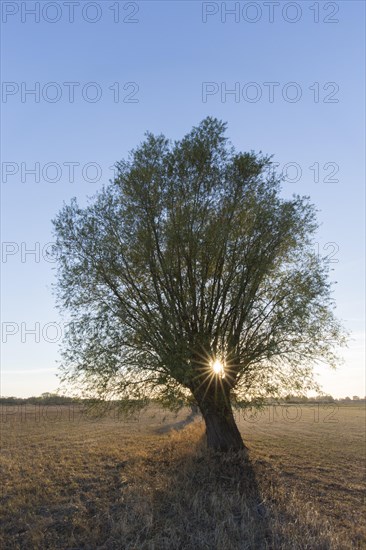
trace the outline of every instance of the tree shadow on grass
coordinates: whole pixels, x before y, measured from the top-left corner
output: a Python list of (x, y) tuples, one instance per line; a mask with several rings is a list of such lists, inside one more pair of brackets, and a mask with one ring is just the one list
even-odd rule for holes
[(210, 452), (205, 448), (205, 436), (197, 437), (198, 432), (202, 433), (202, 426), (195, 423), (186, 428), (183, 432), (172, 434), (167, 445), (148, 458), (145, 464), (147, 477), (150, 481), (150, 491), (144, 496), (149, 502), (148, 517), (140, 516), (140, 533), (131, 533), (124, 542), (126, 548), (170, 550), (205, 550), (270, 549), (270, 528), (268, 514), (257, 484), (254, 472), (246, 452), (221, 454)]
[(191, 423), (195, 421), (197, 419), (201, 418), (201, 416), (195, 409), (185, 418), (180, 421), (162, 425), (161, 427), (155, 429), (155, 433), (158, 434), (162, 434), (167, 433), (173, 430), (177, 431), (181, 430)]

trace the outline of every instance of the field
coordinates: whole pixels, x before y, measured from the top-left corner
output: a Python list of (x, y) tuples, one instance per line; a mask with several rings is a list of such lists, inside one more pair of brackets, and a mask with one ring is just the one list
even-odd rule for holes
[(220, 457), (204, 450), (204, 426), (199, 416), (194, 417), (189, 410), (181, 410), (177, 415), (152, 407), (129, 419), (120, 418), (113, 410), (104, 419), (87, 417), (78, 407), (4, 406), (2, 411), (1, 494), (1, 547), (5, 549), (116, 549), (187, 550), (284, 549), (339, 549), (366, 548), (365, 510), (362, 501), (364, 486), (364, 446), (365, 414), (362, 406), (328, 406), (320, 405), (267, 406), (260, 414), (235, 413), (249, 454)]

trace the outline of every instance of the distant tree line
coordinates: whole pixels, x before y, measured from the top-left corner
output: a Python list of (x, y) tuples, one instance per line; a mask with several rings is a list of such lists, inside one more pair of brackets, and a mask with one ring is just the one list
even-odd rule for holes
[(301, 396), (294, 396), (290, 395), (286, 397), (285, 401), (291, 403), (311, 403), (316, 402), (327, 403), (331, 403), (335, 402), (340, 403), (346, 403), (354, 401), (361, 402), (366, 402), (366, 397), (353, 396), (352, 398), (347, 396), (339, 398), (335, 398), (331, 395), (320, 395), (311, 397)]
[(67, 396), (60, 395), (53, 393), (46, 392), (38, 396), (33, 396), (25, 398), (16, 397), (12, 396), (6, 397), (0, 397), (0, 404), (14, 405), (23, 404), (31, 404), (54, 405), (62, 405), (81, 402), (80, 398), (75, 398)]
[[(91, 404), (93, 400), (61, 395), (54, 393), (46, 392), (38, 396), (34, 396), (23, 398), (11, 396), (7, 397), (0, 397), (0, 405), (21, 405), (25, 404), (44, 405), (63, 405), (79, 403), (80, 404)], [(269, 398), (263, 400), (263, 404), (270, 404), (282, 402), (291, 403), (330, 403), (342, 403), (359, 402), (361, 403), (366, 402), (366, 396), (362, 397), (357, 396), (336, 398), (330, 395), (320, 395), (312, 397), (289, 395), (286, 398), (281, 400)], [(155, 400), (149, 400), (152, 402)], [(99, 400), (94, 400), (95, 402)]]

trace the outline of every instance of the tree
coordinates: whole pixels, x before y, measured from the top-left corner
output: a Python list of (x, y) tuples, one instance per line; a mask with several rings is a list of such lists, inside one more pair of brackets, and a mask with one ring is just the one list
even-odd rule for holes
[(217, 450), (242, 449), (243, 443), (233, 417), (232, 404), (316, 388), (312, 373), (313, 364), (321, 360), (333, 365), (338, 361), (333, 349), (344, 339), (342, 329), (334, 316), (326, 263), (313, 252), (312, 241), (317, 226), (315, 210), (306, 197), (294, 196), (290, 201), (280, 197), (280, 177), (275, 174), (270, 157), (261, 154), (236, 152), (225, 136), (226, 124), (208, 117), (181, 140), (173, 143), (161, 135), (146, 134), (146, 140), (130, 153), (128, 160), (117, 163), (118, 175), (82, 209), (75, 200), (63, 208), (54, 221), (58, 267), (58, 298), (60, 306), (72, 312), (64, 348), (63, 380), (82, 382), (82, 386), (99, 397), (115, 395), (126, 400), (156, 398), (166, 405), (196, 401), (205, 421), (208, 446)]

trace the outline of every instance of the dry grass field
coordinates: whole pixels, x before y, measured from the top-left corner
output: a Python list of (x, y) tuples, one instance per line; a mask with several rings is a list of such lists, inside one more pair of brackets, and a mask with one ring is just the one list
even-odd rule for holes
[(1, 488), (1, 547), (5, 549), (91, 549), (148, 550), (323, 549), (366, 548), (366, 530), (362, 494), (364, 487), (364, 450), (365, 416), (362, 406), (341, 406), (337, 409), (316, 406), (267, 407), (258, 415), (237, 413), (237, 419), (248, 449), (248, 454), (219, 457), (205, 451), (203, 425), (199, 417), (192, 419), (189, 410), (183, 410), (176, 416), (153, 407), (126, 421), (111, 413), (102, 419), (88, 417), (74, 406), (40, 408), (40, 406), (2, 407)]

